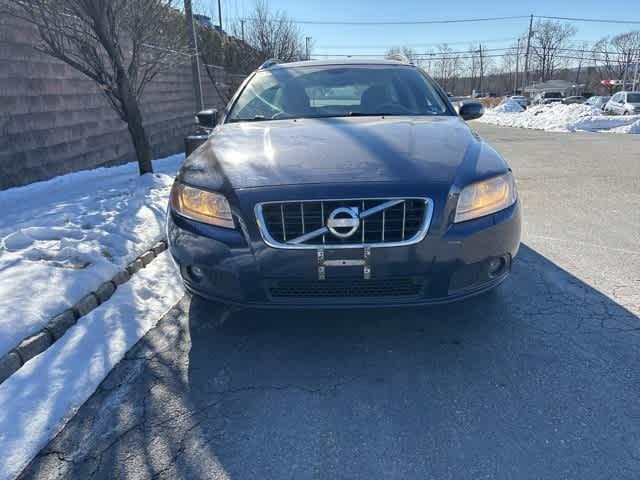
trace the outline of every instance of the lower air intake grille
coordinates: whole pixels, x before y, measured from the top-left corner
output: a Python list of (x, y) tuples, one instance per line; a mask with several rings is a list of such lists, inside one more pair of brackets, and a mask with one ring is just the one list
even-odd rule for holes
[(321, 281), (311, 281), (288, 279), (271, 281), (268, 288), (271, 296), (275, 298), (361, 298), (384, 297), (416, 297), (423, 291), (423, 280), (416, 278), (374, 279), (370, 280), (346, 278)]

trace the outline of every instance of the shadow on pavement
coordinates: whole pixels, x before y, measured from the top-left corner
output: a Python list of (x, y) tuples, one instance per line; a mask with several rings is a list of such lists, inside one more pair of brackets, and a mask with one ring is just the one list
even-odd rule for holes
[(638, 317), (523, 244), (511, 278), (494, 293), (460, 303), (437, 307), (404, 309), (279, 311), (273, 310), (229, 310), (196, 298), (184, 300), (133, 349), (65, 428), (27, 469), (23, 478), (221, 478), (239, 479), (374, 478), (458, 479), (463, 478), (523, 479), (555, 478), (634, 479), (640, 468), (640, 350)]

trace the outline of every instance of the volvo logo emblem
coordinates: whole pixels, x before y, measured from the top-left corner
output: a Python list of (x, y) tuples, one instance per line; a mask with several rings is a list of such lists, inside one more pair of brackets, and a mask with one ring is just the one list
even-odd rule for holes
[(348, 238), (356, 232), (360, 223), (358, 208), (341, 207), (332, 211), (327, 220), (327, 228), (332, 234), (340, 238)]

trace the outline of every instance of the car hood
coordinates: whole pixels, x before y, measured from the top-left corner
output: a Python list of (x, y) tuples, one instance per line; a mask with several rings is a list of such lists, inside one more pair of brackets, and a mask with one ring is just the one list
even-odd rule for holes
[(228, 188), (239, 189), (285, 185), (385, 182), (466, 183), (470, 179), (504, 172), (507, 168), (506, 163), (496, 152), (474, 135), (463, 121), (456, 116), (442, 117), (367, 117), (289, 120), (231, 123), (217, 127), (206, 142), (187, 159), (178, 176), (179, 180), (192, 185), (214, 190)]

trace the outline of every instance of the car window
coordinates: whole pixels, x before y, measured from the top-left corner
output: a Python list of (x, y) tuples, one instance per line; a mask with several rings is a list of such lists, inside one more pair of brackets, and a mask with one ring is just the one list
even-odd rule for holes
[(277, 68), (261, 71), (254, 75), (233, 106), (229, 115), (229, 121), (250, 121), (292, 118), (309, 118), (356, 115), (453, 115), (438, 92), (434, 83), (416, 68), (407, 66), (337, 66)]
[(627, 102), (630, 103), (640, 103), (640, 93), (631, 93), (627, 94)]

